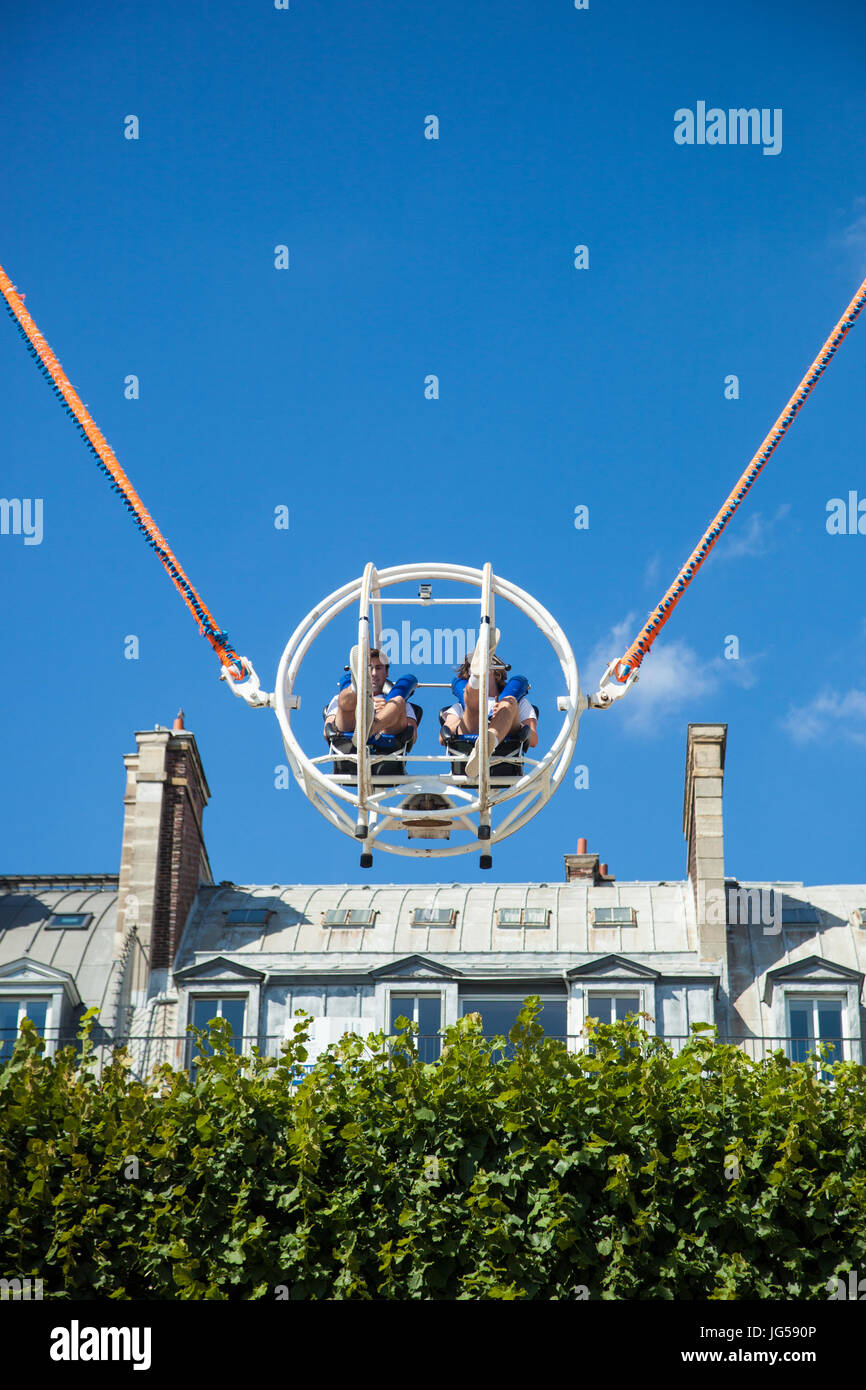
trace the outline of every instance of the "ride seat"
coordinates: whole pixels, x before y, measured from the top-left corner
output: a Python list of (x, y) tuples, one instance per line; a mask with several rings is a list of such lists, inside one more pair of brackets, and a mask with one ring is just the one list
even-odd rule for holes
[[(518, 731), (500, 742), (490, 763), (489, 774), (491, 781), (501, 781), (515, 780), (523, 775), (522, 755), (528, 746), (532, 731), (528, 725), (521, 725)], [(477, 741), (478, 734), (450, 733), (445, 726), (445, 716), (452, 706), (444, 706), (439, 715), (440, 725), (446, 751), (451, 755), (451, 771), (453, 776), (465, 776), (466, 763)], [(537, 719), (539, 715), (538, 707), (533, 705)]]
[[(391, 777), (396, 779), (405, 776), (405, 759), (412, 745), (414, 731), (408, 724), (405, 729), (385, 740), (375, 740), (370, 746), (370, 770), (372, 778)], [(339, 753), (357, 753), (353, 734), (338, 730), (332, 722), (327, 721), (324, 730), (331, 751), (334, 756), (333, 775), (354, 776), (357, 770), (355, 762), (347, 758), (340, 758)], [(413, 702), (408, 702), (419, 728), (423, 717), (423, 708)]]

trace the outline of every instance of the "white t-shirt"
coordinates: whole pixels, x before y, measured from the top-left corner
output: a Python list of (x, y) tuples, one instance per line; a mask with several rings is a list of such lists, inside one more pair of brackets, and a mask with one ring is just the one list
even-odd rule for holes
[[(325, 711), (325, 718), (326, 722), (334, 722), (335, 717), (338, 707), (338, 694), (332, 698)], [(407, 702), (406, 710), (407, 718), (407, 722), (416, 723), (415, 715), (411, 705)]]
[[(537, 716), (534, 707), (526, 697), (522, 697), (518, 703), (518, 711), (521, 725), (531, 720), (535, 720)], [(462, 704), (455, 703), (448, 707), (446, 714), (456, 714), (462, 717), (465, 712)], [(488, 696), (488, 718), (492, 711), (497, 699)]]

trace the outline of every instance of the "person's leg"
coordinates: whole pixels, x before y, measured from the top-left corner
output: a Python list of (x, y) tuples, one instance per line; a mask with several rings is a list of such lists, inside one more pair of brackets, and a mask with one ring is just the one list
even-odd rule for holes
[(478, 677), (481, 672), (481, 666), (484, 642), (486, 638), (489, 651), (489, 660), (493, 657), (497, 645), (500, 639), (500, 632), (489, 624), (482, 623), (474, 652), (470, 664), (470, 672), (472, 676)]
[(464, 711), (460, 724), (461, 731), (468, 733), (478, 733), (480, 718), (480, 692), (477, 688), (467, 685), (463, 693)]
[(497, 744), (510, 735), (517, 732), (520, 725), (520, 718), (517, 700), (512, 697), (506, 697), (495, 704), (489, 720), (489, 727), (495, 732)]
[(333, 717), (334, 726), (342, 732), (349, 733), (354, 732), (357, 696), (352, 684), (351, 672), (345, 672), (341, 679), (337, 700), (337, 708)]
[(456, 677), (451, 681), (452, 689), (457, 699), (463, 706), (463, 715), (455, 725), (455, 730), (464, 733), (478, 733), (480, 718), (480, 693), (477, 684), (472, 684), (465, 678)]
[(489, 722), (497, 737), (497, 743), (512, 734), (517, 732), (520, 726), (519, 700), (527, 694), (530, 687), (524, 676), (512, 676), (506, 683), (492, 711)]
[(378, 706), (370, 735), (374, 737), (381, 733), (395, 734), (405, 729), (408, 722), (406, 703), (408, 699), (417, 689), (418, 681), (412, 674), (407, 674), (394, 682), (388, 694)]
[[(520, 727), (519, 700), (529, 691), (529, 682), (521, 675), (509, 679), (503, 688), (489, 718), (486, 733), (488, 744), (488, 759), (492, 758), (496, 748), (501, 741)], [(479, 748), (482, 734), (479, 738), (466, 766), (466, 776), (472, 780), (477, 776), (480, 752)]]

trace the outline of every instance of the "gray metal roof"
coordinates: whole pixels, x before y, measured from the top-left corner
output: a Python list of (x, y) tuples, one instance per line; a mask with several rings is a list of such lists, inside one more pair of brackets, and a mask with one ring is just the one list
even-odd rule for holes
[[(695, 912), (691, 888), (687, 883), (632, 883), (595, 887), (588, 881), (565, 884), (494, 884), (271, 886), (201, 888), (182, 940), (177, 965), (181, 968), (211, 953), (229, 954), (249, 962), (323, 955), (336, 965), (336, 958), (467, 955), (533, 955), (539, 959), (553, 954), (682, 953), (696, 950)], [(498, 908), (545, 908), (549, 914), (547, 927), (498, 925)], [(636, 910), (635, 926), (594, 926), (592, 920), (593, 907), (628, 906)], [(325, 911), (342, 908), (370, 910), (374, 915), (372, 927), (323, 925)], [(231, 909), (267, 907), (272, 913), (264, 927), (231, 925), (226, 920)], [(455, 909), (453, 926), (412, 925), (414, 908)]]
[(800, 883), (773, 883), (764, 881), (739, 884), (744, 889), (772, 889), (783, 896), (784, 905), (811, 905), (819, 909), (819, 925), (783, 926), (778, 933), (766, 929), (766, 924), (759, 922), (729, 926), (727, 933), (731, 999), (746, 1017), (762, 1021), (763, 1031), (770, 1031), (770, 1014), (764, 999), (764, 982), (768, 972), (817, 956), (833, 964), (866, 973), (866, 926), (860, 924), (860, 913), (866, 918), (866, 885), (804, 885)]
[[(106, 1003), (111, 975), (118, 896), (116, 889), (75, 888), (67, 890), (49, 890), (0, 892), (0, 967), (23, 957), (68, 973), (74, 978), (84, 1005), (103, 1008)], [(92, 919), (85, 929), (49, 929), (47, 925), (53, 912), (72, 913), (93, 913)]]
[[(218, 953), (270, 972), (279, 969), (368, 970), (383, 962), (417, 954), (442, 960), (452, 957), (455, 968), (464, 968), (460, 960), (483, 958), (489, 969), (513, 969), (519, 955), (521, 970), (547, 970), (612, 953), (681, 971), (694, 967), (697, 951), (695, 909), (691, 884), (682, 882), (622, 882), (600, 887), (581, 881), (567, 884), (301, 885), (225, 885), (200, 889), (177, 955), (179, 969)], [(816, 949), (839, 964), (866, 971), (866, 929), (858, 925), (858, 910), (866, 910), (866, 885), (809, 886), (767, 882), (740, 883), (740, 888), (774, 889), (785, 905), (812, 904), (819, 910), (819, 926), (783, 927), (778, 935), (765, 935), (761, 923), (728, 928), (734, 988), (749, 989), (766, 971), (815, 953)], [(547, 908), (548, 926), (498, 926), (496, 913), (501, 907)], [(326, 910), (367, 908), (373, 915), (372, 927), (324, 925)], [(632, 907), (637, 915), (635, 925), (597, 926), (591, 917), (594, 907)], [(452, 926), (412, 925), (412, 911), (418, 907), (455, 909)], [(245, 908), (267, 908), (271, 913), (265, 926), (228, 924), (228, 912)]]

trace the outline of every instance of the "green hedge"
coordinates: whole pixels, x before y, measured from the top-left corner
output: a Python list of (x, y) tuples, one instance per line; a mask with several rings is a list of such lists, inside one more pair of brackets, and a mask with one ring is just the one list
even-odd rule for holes
[(512, 1056), (482, 1037), (477, 1016), (448, 1029), (438, 1063), (419, 1063), (410, 1031), (402, 1040), (346, 1038), (296, 1084), (305, 1056), (303, 1023), (279, 1058), (236, 1058), (222, 1020), (210, 1025), (214, 1055), (200, 1061), (196, 1080), (164, 1066), (145, 1082), (133, 1078), (123, 1053), (96, 1079), (93, 1066), (70, 1049), (48, 1060), (30, 1023), (0, 1075), (0, 1277), (42, 1277), (45, 1298), (188, 1299), (645, 1299), (826, 1298), (830, 1276), (866, 1266), (866, 1068), (840, 1062), (827, 1085), (809, 1064), (792, 1064), (779, 1052), (760, 1063), (698, 1030), (678, 1056), (633, 1021), (595, 1029), (594, 1053), (572, 1054), (542, 1034), (533, 997), (512, 1031)]

